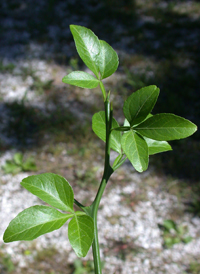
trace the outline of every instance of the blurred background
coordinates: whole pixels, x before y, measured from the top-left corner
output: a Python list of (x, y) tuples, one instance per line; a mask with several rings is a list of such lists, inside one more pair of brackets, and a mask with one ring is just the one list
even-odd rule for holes
[[(103, 101), (100, 89), (86, 90), (62, 84), (62, 77), (73, 70), (87, 70), (77, 53), (69, 28), (70, 24), (82, 25), (91, 29), (99, 38), (108, 42), (118, 52), (120, 63), (117, 73), (105, 80), (106, 89), (111, 90), (114, 108), (114, 116), (122, 125), (123, 121), (122, 105), (127, 96), (143, 86), (154, 84), (160, 88), (160, 96), (152, 113), (167, 112), (182, 116), (199, 125), (200, 113), (200, 1), (112, 0), (25, 0), (1, 0), (0, 5), (0, 170), (1, 215), (2, 223), (0, 229), (2, 235), (10, 220), (21, 210), (38, 202), (36, 198), (27, 200), (27, 192), (20, 188), (20, 180), (31, 174), (46, 172), (54, 172), (66, 177), (73, 186), (76, 194), (83, 203), (92, 200), (102, 173), (104, 145), (93, 133), (91, 127), (91, 120), (94, 113), (103, 109)], [(123, 218), (114, 215), (112, 219), (103, 206), (100, 215), (107, 224), (107, 230), (113, 232), (105, 236), (105, 231), (101, 231), (101, 245), (106, 273), (200, 273), (200, 243), (199, 239), (200, 233), (200, 170), (199, 166), (200, 152), (199, 131), (186, 140), (170, 142), (174, 151), (151, 156), (149, 170), (142, 174), (137, 174), (128, 162), (116, 173), (107, 189), (108, 198), (111, 193), (120, 199), (122, 211), (130, 210), (128, 216), (133, 213), (132, 229), (135, 233), (122, 236), (118, 224), (123, 227)], [(44, 242), (20, 243), (4, 245), (1, 237), (0, 250), (0, 273), (43, 273), (47, 274), (92, 273), (91, 254), (83, 262), (74, 258), (69, 247), (57, 246), (61, 233), (55, 242), (48, 235)], [(152, 227), (148, 238), (145, 232), (147, 226)], [(146, 217), (151, 215), (147, 210), (153, 210), (153, 217), (148, 221)], [(170, 220), (171, 228), (165, 226), (165, 220)], [(137, 229), (137, 224), (141, 221), (141, 227)], [(62, 258), (63, 253), (69, 260)], [(160, 203), (154, 205), (156, 199)], [(140, 209), (146, 208), (145, 213)], [(57, 250), (63, 248), (61, 253)]]

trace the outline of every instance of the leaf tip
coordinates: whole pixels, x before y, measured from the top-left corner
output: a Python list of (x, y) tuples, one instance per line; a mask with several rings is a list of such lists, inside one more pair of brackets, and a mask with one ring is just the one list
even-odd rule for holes
[(9, 240), (8, 231), (8, 226), (3, 235), (3, 239), (4, 243), (8, 243), (12, 241)]
[(69, 26), (70, 30), (71, 30), (76, 27), (76, 25), (70, 24)]

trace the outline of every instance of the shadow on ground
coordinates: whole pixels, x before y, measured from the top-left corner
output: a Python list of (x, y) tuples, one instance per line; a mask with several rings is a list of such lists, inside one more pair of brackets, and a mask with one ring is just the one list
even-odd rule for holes
[[(144, 63), (144, 70), (147, 66), (144, 61), (148, 58), (157, 64), (153, 77), (144, 80), (143, 84), (155, 84), (161, 88), (161, 94), (154, 112), (171, 112), (189, 119), (198, 125), (200, 118), (200, 84), (199, 80), (200, 70), (200, 53), (199, 49), (200, 39), (200, 20), (196, 15), (200, 14), (200, 5), (196, 1), (196, 8), (190, 9), (190, 1), (166, 1), (161, 6), (160, 1), (151, 1), (146, 5), (139, 1), (87, 0), (80, 1), (76, 0), (66, 1), (61, 0), (25, 1), (19, 0), (0, 3), (0, 34), (1, 38), (0, 53), (0, 59), (6, 58), (12, 62), (12, 60), (37, 58), (53, 61), (63, 65), (68, 64), (70, 59), (77, 56), (69, 29), (69, 24), (79, 24), (91, 28), (100, 38), (105, 40), (117, 50), (122, 57), (125, 53), (129, 56), (142, 56)], [(25, 106), (15, 102), (10, 104), (2, 104), (2, 109), (6, 109), (8, 117), (3, 134), (12, 138), (11, 146), (24, 145), (37, 145), (40, 137), (51, 131), (67, 130), (67, 134), (74, 136), (73, 122), (74, 124), (73, 114), (59, 106), (55, 112), (53, 111), (47, 115), (38, 109)], [(200, 157), (199, 132), (185, 141), (174, 142), (174, 151), (156, 157), (153, 161), (155, 165), (162, 169), (168, 174), (196, 181), (199, 180), (200, 172), (198, 165)], [(128, 57), (118, 70), (122, 72), (124, 66), (130, 69), (137, 66), (137, 62)], [(175, 7), (184, 3), (189, 8), (182, 12)], [(128, 85), (128, 94), (136, 90), (136, 84)], [(137, 74), (137, 68), (134, 73), (140, 78), (141, 74)], [(1, 114), (0, 121), (4, 120), (3, 114)], [(77, 128), (81, 128), (78, 123)]]

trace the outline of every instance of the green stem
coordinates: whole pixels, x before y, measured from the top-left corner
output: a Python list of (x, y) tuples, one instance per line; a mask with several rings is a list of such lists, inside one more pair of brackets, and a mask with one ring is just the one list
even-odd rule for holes
[(104, 102), (106, 101), (106, 91), (104, 86), (102, 82), (100, 80), (100, 87), (103, 94)]
[(97, 219), (97, 214), (94, 214), (93, 218), (94, 224), (94, 238), (92, 246), (93, 255), (93, 259), (94, 263), (95, 274), (102, 274), (101, 263), (100, 253), (98, 237)]
[(100, 82), (100, 84), (104, 98), (105, 111), (106, 131), (106, 135), (105, 156), (104, 171), (100, 185), (98, 191), (94, 200), (92, 204), (91, 205), (86, 207), (84, 206), (76, 200), (74, 200), (74, 203), (78, 206), (90, 216), (93, 218), (94, 224), (94, 238), (92, 246), (93, 256), (94, 262), (95, 274), (102, 274), (100, 253), (98, 237), (97, 216), (99, 205), (106, 186), (108, 181), (110, 177), (114, 171), (110, 165), (110, 136), (112, 125), (112, 106), (109, 99), (109, 93), (106, 98), (106, 92), (102, 82)]
[(80, 203), (75, 199), (74, 198), (74, 203), (80, 208), (84, 210), (84, 208), (85, 206)]
[(98, 208), (104, 191), (108, 181), (110, 177), (113, 172), (113, 170), (110, 165), (110, 135), (112, 123), (112, 110), (110, 104), (109, 97), (108, 97), (105, 102), (106, 134), (105, 158), (104, 171), (101, 183), (94, 201), (90, 207), (91, 211), (91, 217), (93, 218), (94, 222), (94, 238), (92, 246), (94, 262), (95, 272), (95, 274), (100, 274), (102, 273), (101, 268), (101, 262), (99, 244), (98, 237), (97, 218)]

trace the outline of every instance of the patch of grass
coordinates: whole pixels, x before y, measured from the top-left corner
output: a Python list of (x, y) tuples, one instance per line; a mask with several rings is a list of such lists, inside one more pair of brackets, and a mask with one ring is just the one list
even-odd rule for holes
[(172, 220), (164, 220), (163, 224), (159, 224), (159, 227), (163, 230), (163, 234), (164, 246), (168, 248), (169, 248), (178, 243), (182, 243), (181, 242), (185, 243), (185, 244), (190, 242), (191, 240), (192, 242), (192, 237), (188, 235), (187, 234), (188, 230), (187, 227), (181, 225), (179, 226)]
[(196, 261), (192, 262), (191, 262), (186, 272), (186, 273), (191, 274), (199, 274), (200, 272), (200, 262)]
[[(1, 250), (0, 251), (0, 273), (3, 274), (8, 274), (6, 273), (14, 274), (15, 267), (14, 263), (13, 263), (10, 255), (5, 253)], [(1, 248), (2, 250), (2, 247)]]
[(12, 63), (4, 64), (2, 60), (0, 60), (0, 73), (6, 73), (7, 72), (12, 73), (16, 66)]
[(35, 162), (33, 158), (34, 157), (29, 157), (26, 159), (24, 159), (23, 154), (19, 152), (15, 153), (12, 160), (7, 160), (4, 166), (2, 166), (2, 168), (7, 175), (7, 173), (16, 174), (22, 171), (36, 171), (37, 169)]

